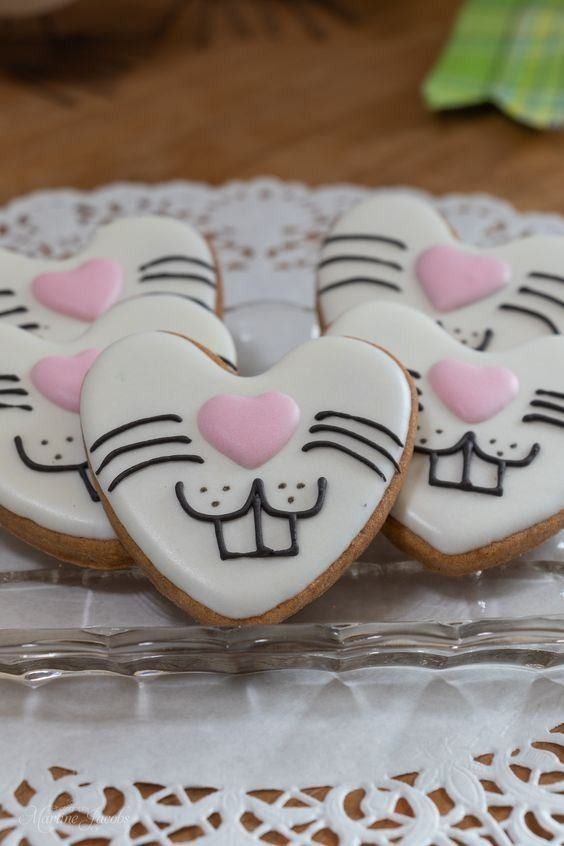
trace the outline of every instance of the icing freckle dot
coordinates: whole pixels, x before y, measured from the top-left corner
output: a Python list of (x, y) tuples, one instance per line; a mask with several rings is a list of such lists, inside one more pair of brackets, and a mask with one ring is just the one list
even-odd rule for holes
[(220, 504), (220, 502), (216, 500), (217, 501), (212, 501), (211, 505), (215, 508), (219, 506)]
[(502, 457), (503, 455), (503, 451), (497, 451), (497, 455), (498, 457)]
[(230, 490), (230, 486), (228, 485), (224, 485), (226, 486), (223, 486), (222, 490), (224, 491), (228, 491)]
[(297, 484), (297, 489), (303, 489), (305, 486), (305, 484), (301, 482)]
[(201, 487), (200, 490), (201, 493), (206, 493), (208, 489), (206, 488), (208, 487)]
[(48, 440), (42, 440), (41, 443), (41, 445), (48, 445)]
[(293, 496), (289, 496), (287, 500), (290, 504), (294, 502), (294, 498)]
[(58, 453), (54, 457), (55, 460), (58, 460), (62, 459), (62, 455)]
[(70, 443), (72, 443), (74, 440), (75, 439), (71, 436), (67, 436), (65, 440)]
[(436, 432), (436, 434), (442, 434), (443, 432), (443, 430), (441, 429), (437, 429)]
[(459, 334), (461, 333), (461, 329), (457, 327), (458, 328), (454, 328), (454, 334), (460, 335)]
[(278, 486), (279, 489), (285, 489), (287, 487), (286, 483), (280, 483)]
[(517, 448), (518, 444), (516, 443), (512, 443), (511, 445), (510, 443), (510, 448), (513, 449)]
[(425, 438), (421, 438), (420, 441), (421, 444), (425, 444), (427, 443), (427, 439)]
[(494, 444), (496, 443), (496, 439), (494, 438), (492, 440), (491, 438), (489, 442), (490, 444)]

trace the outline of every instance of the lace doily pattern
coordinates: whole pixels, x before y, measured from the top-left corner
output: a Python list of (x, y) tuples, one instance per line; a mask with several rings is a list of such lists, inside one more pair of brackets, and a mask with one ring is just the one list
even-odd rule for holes
[[(314, 300), (313, 273), (320, 239), (335, 219), (374, 190), (361, 187), (338, 185), (315, 188), (269, 179), (259, 179), (247, 182), (233, 182), (217, 187), (185, 182), (151, 185), (115, 184), (90, 192), (60, 190), (33, 194), (14, 201), (0, 211), (0, 246), (14, 249), (32, 256), (63, 257), (78, 251), (89, 241), (98, 227), (119, 217), (131, 215), (165, 215), (189, 221), (210, 238), (218, 252), (225, 276), (226, 304), (231, 306), (266, 298), (312, 307)], [(463, 239), (474, 244), (487, 245), (538, 232), (564, 233), (564, 220), (556, 215), (519, 213), (503, 201), (482, 195), (449, 195), (436, 199), (420, 191), (398, 188), (424, 197), (435, 204)]]
[(279, 846), (359, 846), (397, 844), (408, 846), (516, 846), (564, 842), (564, 725), (560, 725), (526, 746), (451, 762), (423, 771), (383, 779), (371, 784), (246, 791), (154, 784), (149, 781), (121, 784), (90, 782), (87, 775), (57, 765), (16, 784), (0, 804), (0, 841), (6, 846), (128, 846), (170, 846), (187, 842), (210, 846), (250, 846), (257, 843)]

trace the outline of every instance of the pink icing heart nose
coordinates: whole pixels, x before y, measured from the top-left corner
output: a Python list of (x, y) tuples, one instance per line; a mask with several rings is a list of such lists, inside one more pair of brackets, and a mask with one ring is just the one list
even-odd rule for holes
[(117, 301), (123, 286), (123, 272), (120, 264), (110, 258), (99, 258), (88, 261), (73, 270), (45, 273), (36, 277), (32, 283), (32, 290), (35, 297), (42, 305), (56, 312), (85, 321), (94, 321)]
[(89, 369), (101, 351), (93, 348), (72, 357), (59, 357), (53, 356), (44, 358), (38, 361), (31, 370), (31, 379), (35, 387), (51, 402), (67, 410), (78, 413), (80, 404), (80, 394), (83, 381)]
[(496, 257), (473, 254), (451, 245), (438, 245), (425, 250), (418, 258), (416, 265), (416, 275), (432, 305), (440, 312), (448, 312), (486, 298), (505, 286), (511, 275), (510, 265)]
[(299, 407), (293, 398), (281, 392), (273, 391), (254, 397), (224, 394), (210, 398), (199, 410), (197, 419), (199, 430), (208, 443), (220, 452), (238, 464), (248, 469), (258, 468), (279, 452), (291, 438), (297, 427), (300, 416)]
[(500, 412), (518, 395), (519, 383), (517, 376), (510, 370), (502, 367), (480, 367), (471, 365), (464, 362), (446, 358), (432, 366), (427, 375), (432, 388), (444, 405), (460, 419), (468, 423), (481, 423), (491, 418)]

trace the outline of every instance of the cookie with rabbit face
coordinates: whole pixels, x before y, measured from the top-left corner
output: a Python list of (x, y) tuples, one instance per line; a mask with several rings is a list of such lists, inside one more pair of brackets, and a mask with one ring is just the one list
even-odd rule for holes
[(79, 254), (63, 261), (51, 261), (32, 259), (7, 250), (0, 250), (0, 326), (14, 325), (46, 339), (67, 340), (78, 337), (98, 318), (119, 301), (144, 294), (175, 293), (195, 302), (207, 310), (221, 312), (221, 280), (213, 255), (205, 239), (190, 225), (165, 217), (123, 218), (100, 228), (91, 244)]
[[(158, 589), (198, 619), (215, 623), (280, 621), (327, 589), (380, 528), (398, 492), (412, 448), (416, 410), (415, 393), (407, 373), (389, 355), (367, 343), (341, 338), (324, 338), (295, 349), (267, 373), (245, 379), (228, 372), (193, 344), (169, 334), (154, 333), (132, 337), (115, 344), (98, 358), (85, 380), (81, 404), (81, 418), (91, 471), (116, 532), (134, 559), (145, 568)], [(179, 449), (173, 440), (186, 437), (186, 446)]]
[(326, 327), (347, 310), (368, 301), (407, 305), (432, 317), (457, 341), (479, 351), (504, 350), (536, 338), (563, 334), (564, 327), (564, 238), (556, 236), (533, 236), (483, 250), (465, 245), (455, 237), (446, 222), (431, 205), (411, 196), (385, 192), (352, 209), (336, 225), (324, 242), (318, 268), (318, 306), (322, 322)]
[(129, 560), (111, 528), (88, 470), (79, 417), (79, 401), (82, 382), (87, 371), (105, 347), (128, 334), (159, 328), (189, 335), (222, 357), (226, 366), (234, 366), (235, 354), (233, 343), (227, 330), (216, 316), (182, 297), (167, 294), (150, 297), (138, 297), (116, 305), (76, 341), (63, 343), (50, 342), (9, 326), (0, 326), (0, 525), (42, 550), (73, 563), (103, 568), (122, 565)]
[(453, 574), (477, 570), (503, 562), (534, 547), (564, 527), (564, 338), (542, 338), (503, 353), (480, 353), (458, 344), (428, 317), (407, 307), (373, 302), (356, 308), (336, 320), (329, 331), (329, 335), (346, 335), (370, 340), (387, 348), (403, 362), (415, 380), (419, 401), (419, 416), (414, 455), (406, 481), (384, 530), (394, 542), (429, 566)]

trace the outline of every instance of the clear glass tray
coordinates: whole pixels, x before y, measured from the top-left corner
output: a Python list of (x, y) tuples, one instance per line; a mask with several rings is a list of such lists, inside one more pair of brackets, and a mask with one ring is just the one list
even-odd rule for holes
[[(339, 670), (379, 665), (442, 667), (490, 661), (545, 667), (564, 661), (564, 535), (553, 540), (525, 558), (489, 572), (452, 580), (429, 572), (416, 563), (408, 561), (381, 536), (333, 588), (284, 625), (235, 628), (207, 627), (191, 623), (185, 614), (161, 596), (138, 569), (106, 573), (61, 564), (5, 534), (0, 534), (0, 674), (20, 677), (33, 685), (69, 673), (96, 671), (140, 676), (179, 671), (246, 672), (277, 668), (315, 668)], [(318, 333), (313, 309), (275, 301), (259, 301), (233, 307), (225, 317), (238, 345), (242, 372), (251, 374), (269, 366), (295, 344)]]
[[(217, 629), (195, 625), (180, 611), (160, 596), (138, 570), (104, 574), (63, 565), (0, 533), (0, 673), (35, 684), (68, 673), (96, 671), (144, 676), (175, 671), (252, 671), (281, 667), (346, 669), (374, 665), (408, 665), (431, 668), (495, 661), (542, 668), (561, 661), (564, 639), (564, 534), (522, 560), (501, 568), (457, 580), (437, 576), (406, 560), (381, 538), (329, 592), (283, 625), (248, 628)], [(183, 181), (150, 185), (120, 183), (85, 192), (68, 189), (40, 192), (16, 200), (0, 210), (0, 245), (32, 255), (69, 255), (87, 244), (98, 226), (121, 215), (164, 214), (191, 221), (213, 239), (225, 273), (226, 321), (236, 339), (242, 373), (255, 373), (269, 366), (290, 348), (316, 334), (313, 279), (319, 241), (335, 217), (365, 197), (369, 189), (350, 185), (305, 186), (269, 178), (215, 186)], [(439, 198), (403, 188), (434, 203), (464, 240), (483, 246), (537, 232), (564, 233), (564, 221), (560, 216), (518, 212), (502, 200), (484, 195), (448, 195)]]

